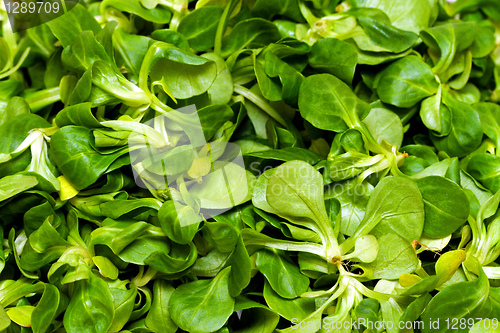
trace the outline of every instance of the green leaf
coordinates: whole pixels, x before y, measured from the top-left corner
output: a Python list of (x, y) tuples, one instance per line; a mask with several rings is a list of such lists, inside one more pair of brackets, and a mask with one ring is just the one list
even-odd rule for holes
[(178, 26), (177, 31), (187, 38), (190, 47), (197, 51), (206, 51), (214, 46), (215, 37), (218, 24), (223, 12), (222, 8), (218, 6), (205, 6), (195, 10), (183, 17)]
[(294, 0), (257, 0), (254, 4), (251, 10), (253, 16), (261, 17), (265, 19), (271, 19), (278, 15), (283, 16), (290, 18), (294, 21), (303, 22), (304, 20), (301, 13), (298, 1)]
[(147, 315), (145, 323), (149, 329), (159, 333), (172, 333), (177, 331), (177, 327), (170, 317), (169, 302), (175, 290), (166, 280), (160, 279), (154, 280), (153, 291), (153, 302), (150, 310)]
[(223, 42), (222, 53), (221, 52), (222, 57), (226, 58), (231, 54), (243, 49), (250, 48), (257, 48), (265, 46), (268, 44), (278, 41), (281, 37), (276, 26), (269, 21), (258, 18), (252, 18), (247, 20), (243, 20), (237, 23)]
[[(127, 286), (128, 280), (120, 281), (118, 279), (110, 283), (108, 282), (109, 287), (113, 300), (114, 307), (115, 311), (115, 315), (111, 326), (108, 331), (118, 331), (122, 329), (128, 321), (132, 319), (131, 316), (134, 309), (136, 297), (138, 296), (138, 290), (135, 285)], [(147, 302), (146, 300), (145, 305), (146, 306)]]
[[(487, 278), (480, 267), (481, 271), (477, 280), (468, 282), (459, 282), (448, 286), (434, 296), (427, 306), (425, 311), (422, 316), (423, 322), (428, 322), (432, 319), (434, 321), (438, 320), (442, 323), (455, 318), (459, 320), (463, 318), (475, 318), (476, 313), (488, 298), (490, 286)], [(437, 328), (423, 327), (422, 332), (446, 332), (450, 331), (446, 325)]]
[(482, 102), (471, 105), (474, 109), (479, 115), (483, 131), (487, 136), (495, 142), (497, 149), (500, 147), (500, 107), (498, 104)]
[(369, 199), (364, 219), (356, 231), (355, 237), (372, 232), (376, 236), (380, 236), (385, 234), (394, 233), (409, 241), (418, 240), (422, 234), (424, 222), (424, 204), (419, 190), (416, 184), (412, 181), (408, 179), (399, 177), (384, 177), (375, 188)]
[(252, 275), (252, 262), (246, 249), (243, 241), (241, 237), (239, 237), (236, 245), (229, 260), (228, 259), (227, 265), (231, 267), (231, 275), (229, 281), (229, 287), (231, 296), (234, 297), (242, 293), (243, 289), (247, 287), (251, 281)]
[(56, 317), (58, 313), (58, 309), (60, 301), (60, 293), (58, 289), (54, 286), (49, 284), (45, 284), (45, 290), (40, 300), (35, 308), (32, 313), (31, 318), (31, 326), (34, 333), (40, 333), (47, 332), (50, 326)]
[(264, 289), (263, 294), (267, 305), (274, 311), (287, 320), (291, 320), (295, 318), (299, 320), (303, 320), (315, 310), (315, 302), (313, 298), (306, 298), (298, 297), (294, 299), (286, 299), (279, 296), (273, 289), (267, 281), (266, 281), (264, 285)]
[[(201, 126), (202, 126), (204, 136), (207, 141), (211, 139), (223, 125), (223, 124), (233, 118), (234, 114), (231, 108), (224, 104), (213, 104), (215, 105), (210, 105), (198, 110), (198, 114)], [(218, 95), (217, 97), (213, 95), (216, 99), (223, 96)], [(231, 84), (231, 89), (230, 94), (232, 94), (232, 81)], [(213, 85), (217, 84), (217, 78), (216, 80)], [(210, 95), (210, 90), (215, 86), (212, 86), (209, 90)], [(215, 103), (214, 99), (211, 101)], [(203, 55), (207, 57), (207, 54)]]
[(70, 243), (65, 240), (54, 227), (49, 223), (49, 219), (46, 219), (40, 227), (32, 233), (29, 237), (29, 242), (33, 250), (39, 253), (43, 254), (47, 252), (50, 248), (57, 247), (63, 247), (70, 246)]
[(374, 261), (377, 257), (379, 249), (378, 240), (372, 235), (365, 235), (357, 239), (355, 243), (355, 248), (353, 252), (343, 257), (344, 259), (351, 258), (356, 258), (354, 259), (366, 263), (370, 263)]
[(370, 264), (373, 271), (373, 278), (378, 279), (397, 279), (404, 273), (411, 273), (418, 267), (418, 259), (416, 253), (411, 244), (408, 240), (404, 239), (397, 235), (392, 233), (388, 233), (378, 238), (379, 248), (377, 258)]
[(123, 150), (113, 153), (104, 155), (93, 149), (91, 141), (91, 135), (89, 130), (83, 127), (73, 126), (65, 126), (53, 135), (51, 141), (51, 149), (55, 163), (66, 178), (76, 189), (81, 190), (93, 184), (100, 176), (104, 174), (111, 164), (127, 151)]
[[(216, 63), (217, 71), (217, 76), (212, 85), (207, 91), (211, 101), (214, 104), (225, 104), (229, 102), (233, 94), (234, 87), (233, 84), (233, 79), (225, 61), (220, 56), (215, 53), (206, 53), (200, 56), (213, 61)], [(220, 121), (225, 118), (219, 118), (218, 122)], [(207, 141), (210, 138), (206, 136)], [(200, 117), (203, 125), (203, 121)], [(218, 129), (221, 126), (217, 126)]]
[[(123, 260), (127, 262), (139, 265), (144, 265), (147, 258), (156, 253), (170, 254), (171, 250), (169, 240), (159, 227), (143, 222), (120, 222), (109, 219), (105, 219), (102, 223), (101, 227), (94, 230), (91, 234), (89, 246), (91, 248), (98, 244), (106, 245), (117, 255)], [(176, 251), (189, 253), (182, 253), (189, 258), (190, 249), (183, 246), (178, 246)], [(180, 258), (180, 261), (185, 264), (186, 258)], [(164, 258), (163, 265), (168, 264), (167, 260)]]
[(485, 56), (491, 52), (494, 48), (495, 43), (494, 28), (489, 20), (478, 21), (476, 35), (473, 43), (470, 48), (471, 53), (473, 58), (480, 58)]
[(31, 321), (31, 317), (33, 310), (34, 312), (35, 307), (28, 305), (21, 305), (23, 306), (19, 306), (8, 308), (6, 311), (6, 313), (10, 319), (11, 320), (15, 323), (23, 327), (30, 327)]
[(16, 195), (37, 185), (38, 185), (38, 180), (36, 177), (27, 175), (18, 174), (11, 176), (7, 176), (0, 179), (0, 201), (2, 201), (12, 197)]
[(213, 218), (215, 218), (217, 222), (207, 222), (204, 227), (203, 231), (205, 236), (210, 243), (218, 250), (222, 252), (229, 252), (233, 251), (237, 243), (238, 239), (239, 230), (230, 224), (225, 221), (220, 221), (221, 216), (217, 216)]
[(299, 161), (291, 161), (283, 164), (277, 168), (275, 172), (270, 175), (266, 191), (266, 200), (271, 207), (278, 212), (285, 215), (310, 219), (316, 223), (317, 227), (312, 226), (307, 220), (299, 223), (317, 232), (321, 232), (323, 236), (328, 238), (332, 242), (336, 241), (332, 239), (333, 230), (325, 208), (323, 183), (321, 175), (316, 169), (305, 162)]
[(213, 209), (227, 209), (250, 200), (251, 196), (251, 187), (254, 177), (251, 173), (235, 163), (229, 163), (221, 161), (214, 162), (214, 170), (204, 177), (202, 184), (196, 183), (189, 188), (189, 193), (195, 197), (199, 198), (202, 208)]
[(138, 107), (151, 102), (150, 99), (145, 92), (130, 81), (125, 78), (123, 74), (107, 62), (101, 60), (97, 60), (92, 64), (91, 71), (92, 82), (94, 85), (90, 98), (94, 106), (104, 105), (113, 103), (118, 100), (129, 106)]
[(356, 315), (358, 319), (363, 319), (367, 321), (374, 322), (379, 321), (380, 304), (378, 300), (371, 298), (366, 298), (361, 301), (357, 306), (355, 310)]
[[(176, 204), (172, 201), (168, 201), (163, 204), (158, 212), (158, 218), (163, 231), (165, 232), (170, 239), (179, 244), (187, 244), (192, 241), (193, 238), (198, 231), (199, 221), (199, 217), (191, 207), (183, 205), (179, 203)], [(194, 223), (183, 223), (182, 221), (188, 222), (191, 221), (197, 221)]]
[(104, 0), (101, 5), (101, 11), (104, 12), (108, 11), (111, 7), (121, 11), (136, 15), (148, 21), (151, 21), (157, 23), (165, 24), (169, 22), (171, 18), (171, 12), (167, 8), (163, 6), (159, 6), (152, 8), (147, 8), (142, 4), (140, 0), (131, 0), (126, 2), (119, 0)]
[(326, 195), (327, 198), (332, 194), (341, 203), (341, 215), (340, 232), (349, 236), (353, 236), (356, 230), (362, 221), (365, 215), (365, 211), (371, 194), (373, 191), (373, 186), (367, 182), (366, 182), (354, 187), (347, 182), (340, 182), (329, 188), (329, 190)]
[(451, 130), (451, 112), (449, 108), (442, 103), (442, 96), (441, 89), (440, 87), (436, 95), (427, 98), (422, 101), (420, 112), (420, 116), (425, 126), (439, 136), (443, 136), (449, 134)]
[[(22, 153), (22, 151), (15, 152), (23, 143), (28, 137), (30, 131), (36, 128), (45, 128), (51, 125), (43, 118), (37, 115), (29, 113), (30, 114), (22, 114), (15, 117), (4, 123), (0, 127), (0, 133), (3, 133), (0, 139), (0, 161), (5, 162), (12, 158), (14, 158)], [(23, 151), (28, 147), (23, 145)], [(29, 163), (29, 159), (25, 166), (26, 167)], [(22, 171), (25, 169), (23, 168), (17, 171)]]
[(341, 132), (349, 128), (360, 127), (360, 121), (370, 109), (369, 105), (358, 98), (346, 84), (334, 76), (329, 74), (318, 74), (307, 77), (302, 84), (300, 89), (298, 102), (301, 115), (308, 121), (318, 128), (332, 131)]
[(337, 77), (347, 84), (351, 84), (354, 74), (357, 62), (357, 52), (355, 47), (343, 41), (333, 38), (325, 38), (317, 41), (311, 46), (311, 50), (309, 54), (309, 64), (318, 71), (329, 73)]
[(434, 3), (424, 0), (418, 0), (410, 2), (403, 0), (396, 0), (392, 1), (388, 0), (356, 0), (354, 2), (357, 7), (366, 7), (377, 8), (386, 13), (389, 18), (391, 23), (397, 28), (418, 33), (422, 30), (433, 24), (436, 15), (436, 9), (433, 4)]
[(110, 63), (112, 62), (104, 47), (96, 39), (92, 31), (82, 31), (69, 46), (64, 49), (61, 56), (62, 63), (70, 70), (82, 73), (93, 65), (94, 61), (101, 60)]
[(438, 90), (439, 85), (435, 78), (433, 73), (428, 65), (416, 56), (410, 55), (398, 60), (394, 62), (378, 73), (374, 86), (382, 102), (401, 107), (412, 107), (423, 99), (430, 96), (434, 95)]
[(170, 253), (163, 251), (157, 251), (150, 254), (144, 259), (144, 264), (150, 266), (160, 272), (168, 274), (175, 274), (184, 272), (192, 266), (193, 266), (197, 258), (196, 248), (193, 243), (186, 245), (181, 245), (173, 247)]
[(427, 305), (432, 298), (433, 297), (429, 294), (425, 294), (412, 301), (403, 314), (400, 319), (400, 322), (412, 322), (418, 319), (421, 315), (425, 309)]
[(473, 177), (482, 184), (482, 185), (493, 193), (496, 193), (500, 188), (500, 176), (499, 172), (500, 162), (500, 157), (490, 154), (479, 154), (472, 156), (467, 166), (467, 170), (470, 174)]
[(256, 265), (260, 272), (264, 275), (271, 286), (281, 297), (289, 299), (295, 298), (306, 292), (309, 286), (309, 279), (301, 273), (297, 266), (291, 261), (285, 253), (272, 249), (264, 249), (257, 252), (256, 261)]
[(438, 60), (433, 68), (433, 73), (442, 73), (448, 69), (454, 58), (456, 53), (459, 53), (471, 45), (474, 40), (476, 33), (476, 23), (472, 21), (466, 22), (456, 21), (426, 29), (420, 32), (420, 36), (424, 42), (430, 47), (430, 51), (435, 51), (439, 56)]
[(8, 328), (11, 324), (11, 321), (5, 310), (3, 306), (0, 305), (0, 329), (4, 330)]
[[(267, 80), (279, 79), (281, 85), (276, 85), (276, 92), (274, 96), (268, 96), (266, 86), (260, 88), (264, 96), (272, 101), (281, 100), (291, 106), (297, 106), (298, 93), (300, 86), (304, 79), (301, 73), (292, 66), (278, 57), (279, 50), (276, 50), (277, 55), (272, 50), (272, 48), (263, 54), (264, 61), (261, 56), (256, 60), (264, 62), (264, 70)], [(258, 81), (260, 83), (263, 78), (264, 74), (262, 71), (256, 71)]]
[(385, 140), (388, 143), (400, 147), (403, 140), (403, 126), (399, 117), (394, 113), (384, 108), (373, 108), (370, 112), (363, 120), (369, 130), (377, 142), (380, 143)]
[[(131, 34), (127, 34), (122, 28), (117, 28), (113, 34), (113, 46), (115, 50), (115, 60), (117, 67), (123, 66), (136, 75), (139, 75), (139, 71), (151, 40), (150, 38), (143, 36)], [(154, 36), (154, 31), (152, 35)]]
[[(176, 46), (176, 47), (185, 51), (189, 51), (190, 47), (186, 37), (176, 31), (169, 29), (159, 29), (152, 32), (152, 37), (157, 40)], [(146, 45), (146, 52), (149, 45)]]
[(84, 332), (90, 332), (94, 333), (101, 332), (106, 332), (111, 325), (114, 315), (114, 310), (112, 296), (106, 283), (100, 278), (91, 273), (89, 280), (83, 280), (75, 282), (75, 288), (65, 313), (63, 322), (66, 329), (69, 333)]
[(161, 42), (157, 42), (150, 46), (142, 65), (140, 73), (140, 81), (146, 83), (149, 75), (152, 82), (157, 82), (162, 85), (166, 93), (170, 94), (174, 97), (184, 99), (199, 95), (207, 91), (211, 86), (217, 75), (217, 67), (214, 62), (179, 49), (172, 45)]
[(417, 179), (416, 182), (422, 196), (424, 202), (425, 216), (425, 220), (423, 232), (428, 236), (434, 238), (440, 238), (445, 237), (453, 233), (462, 225), (466, 222), (469, 215), (469, 202), (466, 195), (457, 184), (443, 177), (435, 176), (430, 176), (423, 178)]
[[(355, 16), (366, 34), (374, 44), (390, 52), (399, 53), (411, 48), (418, 38), (417, 34), (394, 27), (384, 12), (376, 9), (359, 8), (348, 11), (348, 13)], [(354, 36), (354, 40), (357, 41), (358, 36)]]
[(446, 92), (443, 92), (443, 102), (451, 110), (451, 130), (448, 136), (439, 137), (431, 133), (431, 137), (432, 141), (438, 150), (443, 150), (451, 156), (464, 157), (480, 146), (482, 135), (482, 128), (479, 116), (473, 108), (467, 104), (456, 99)]
[(160, 210), (160, 203), (158, 200), (151, 198), (138, 198), (140, 199), (126, 200), (118, 200), (118, 199), (101, 203), (100, 207), (102, 214), (111, 218), (116, 219), (124, 215), (128, 214), (132, 215), (133, 214), (138, 215), (142, 212), (151, 209), (156, 210)]
[(230, 295), (228, 285), (231, 268), (228, 267), (223, 270), (212, 280), (200, 280), (184, 284), (178, 287), (172, 294), (169, 301), (170, 313), (173, 321), (182, 329), (193, 333), (204, 332), (212, 332), (221, 328), (233, 312), (235, 301)]
[(83, 31), (90, 30), (95, 34), (99, 33), (101, 29), (98, 22), (94, 18), (86, 9), (84, 6), (77, 4), (71, 11), (52, 20), (46, 23), (58, 40), (62, 43), (63, 47), (69, 46), (77, 37)]
[(114, 280), (118, 277), (119, 272), (117, 267), (111, 262), (111, 260), (106, 257), (100, 256), (96, 256), (92, 258), (92, 259), (95, 265), (96, 265), (99, 270), (100, 274), (104, 277)]
[(97, 119), (93, 116), (91, 109), (91, 103), (82, 103), (70, 106), (69, 106), (61, 110), (57, 115), (55, 119), (55, 123), (60, 127), (70, 125), (74, 125), (81, 126), (89, 128), (98, 128), (103, 127)]
[(273, 333), (279, 321), (279, 315), (275, 313), (264, 305), (250, 300), (242, 296), (236, 297), (235, 311), (242, 311), (242, 312), (236, 332), (242, 333), (247, 332), (260, 332)]

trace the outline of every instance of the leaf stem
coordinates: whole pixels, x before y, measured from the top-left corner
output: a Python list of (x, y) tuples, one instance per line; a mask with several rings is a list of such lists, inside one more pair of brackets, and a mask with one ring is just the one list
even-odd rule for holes
[(282, 240), (274, 239), (265, 235), (265, 239), (253, 239), (249, 238), (244, 240), (245, 246), (258, 246), (267, 247), (280, 250), (291, 251), (304, 252), (314, 254), (320, 256), (326, 260), (325, 255), (325, 247), (321, 245), (313, 243), (305, 242), (294, 242)]
[(239, 85), (234, 85), (234, 92), (244, 97), (250, 101), (255, 104), (264, 111), (275, 120), (282, 125), (285, 126), (287, 125), (286, 121), (282, 117), (270, 104), (261, 97), (244, 87)]
[(227, 24), (228, 19), (230, 15), (234, 9), (239, 0), (230, 0), (228, 4), (227, 4), (221, 17), (218, 24), (215, 37), (214, 44), (214, 53), (219, 54), (220, 56), (222, 49), (222, 40)]
[(33, 113), (35, 113), (43, 108), (56, 102), (60, 100), (60, 91), (59, 87), (52, 88), (34, 92), (26, 95), (25, 99), (28, 103)]

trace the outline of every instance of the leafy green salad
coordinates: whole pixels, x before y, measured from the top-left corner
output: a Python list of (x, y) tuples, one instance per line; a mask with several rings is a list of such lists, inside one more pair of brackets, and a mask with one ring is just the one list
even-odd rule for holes
[(64, 8), (66, 13), (36, 22), (31, 4), (13, 18), (11, 0), (0, 5), (0, 332), (16, 333), (193, 332), (320, 333), (500, 332), (500, 0), (132, 0), (74, 1), (71, 6), (58, 0), (46, 8)]

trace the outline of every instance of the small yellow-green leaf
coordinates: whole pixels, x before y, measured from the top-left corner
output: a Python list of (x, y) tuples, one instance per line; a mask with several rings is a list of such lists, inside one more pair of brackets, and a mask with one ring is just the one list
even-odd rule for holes
[(77, 195), (80, 192), (74, 188), (67, 180), (64, 176), (60, 176), (56, 179), (61, 183), (61, 188), (59, 193), (61, 201), (65, 201), (70, 199)]
[(7, 314), (10, 319), (17, 324), (24, 327), (31, 327), (31, 316), (35, 308), (36, 307), (27, 305), (25, 306), (20, 306), (12, 308), (8, 308), (6, 311)]
[(11, 323), (11, 321), (5, 310), (1, 304), (0, 306), (0, 331), (2, 331), (9, 327)]
[(435, 266), (436, 274), (439, 278), (438, 286), (442, 284), (452, 277), (455, 272), (466, 259), (467, 255), (465, 250), (460, 249), (458, 250), (449, 251), (441, 255), (437, 261)]
[(92, 258), (94, 262), (94, 263), (98, 268), (101, 275), (108, 278), (113, 280), (117, 278), (119, 273), (118, 268), (106, 257), (100, 256), (96, 256)]
[(422, 279), (422, 278), (415, 274), (403, 273), (399, 278), (399, 282), (402, 287), (410, 287), (423, 280)]

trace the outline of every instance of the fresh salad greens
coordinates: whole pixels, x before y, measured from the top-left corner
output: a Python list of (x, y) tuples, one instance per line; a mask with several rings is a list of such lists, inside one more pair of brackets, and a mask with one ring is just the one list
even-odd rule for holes
[(0, 21), (0, 333), (196, 332), (336, 332), (340, 333), (455, 332), (500, 332), (500, 1), (494, 0), (198, 0), (82, 0), (63, 15), (28, 29), (12, 32), (7, 5), (1, 4)]

